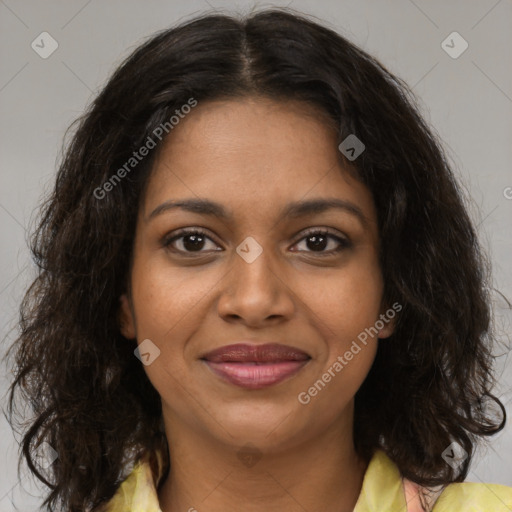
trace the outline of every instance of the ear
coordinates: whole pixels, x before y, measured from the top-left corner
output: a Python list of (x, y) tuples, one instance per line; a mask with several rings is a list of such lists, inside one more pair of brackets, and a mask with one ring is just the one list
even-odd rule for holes
[(387, 338), (393, 334), (395, 326), (395, 321), (386, 317), (385, 313), (378, 317), (383, 320), (384, 326), (382, 329), (379, 329), (378, 336), (379, 339), (382, 339)]
[(390, 337), (394, 332), (396, 324), (396, 316), (399, 311), (401, 311), (402, 307), (397, 301), (391, 306), (386, 309), (383, 307), (380, 314), (379, 319), (376, 323), (376, 327), (378, 328), (378, 338), (382, 339)]
[(120, 296), (120, 306), (118, 314), (118, 321), (121, 333), (125, 338), (130, 339), (135, 339), (136, 335), (135, 322), (133, 310), (129, 299), (126, 293)]

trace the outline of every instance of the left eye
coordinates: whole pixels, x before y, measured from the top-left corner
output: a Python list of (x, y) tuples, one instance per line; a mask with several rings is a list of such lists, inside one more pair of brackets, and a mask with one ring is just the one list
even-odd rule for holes
[[(302, 242), (311, 249), (309, 252), (319, 253), (320, 256), (328, 255), (339, 252), (347, 248), (351, 245), (348, 239), (336, 235), (324, 230), (322, 231), (310, 231), (299, 241), (298, 245)], [(330, 241), (334, 243), (335, 248), (327, 251), (325, 250)]]
[[(299, 252), (310, 252), (317, 253), (321, 256), (339, 252), (351, 246), (350, 240), (333, 234), (328, 231), (322, 230), (318, 230), (309, 232), (304, 236), (294, 245), (299, 246), (302, 242), (311, 250), (307, 251), (299, 250)], [(214, 246), (218, 246), (204, 231), (197, 229), (192, 230), (185, 230), (181, 231), (169, 238), (164, 239), (162, 243), (164, 247), (171, 247), (178, 252), (185, 253), (203, 252), (207, 240), (211, 242)], [(329, 243), (335, 247), (325, 251)], [(182, 245), (177, 247), (174, 245)], [(215, 248), (212, 250), (220, 250)]]

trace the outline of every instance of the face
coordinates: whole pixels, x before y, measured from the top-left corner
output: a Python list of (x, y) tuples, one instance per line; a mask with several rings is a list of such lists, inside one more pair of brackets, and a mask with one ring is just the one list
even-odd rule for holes
[[(341, 160), (334, 131), (314, 108), (295, 102), (277, 103), (267, 99), (249, 98), (200, 104), (173, 129), (155, 164), (139, 212), (133, 248), (130, 294), (121, 297), (121, 331), (126, 338), (147, 343), (141, 352), (148, 353), (145, 371), (161, 397), (167, 432), (178, 435), (182, 427), (221, 442), (239, 445), (251, 440), (259, 446), (284, 446), (308, 441), (331, 427), (352, 421), (353, 399), (373, 363), (378, 340), (392, 333), (392, 322), (377, 322), (386, 309), (382, 302), (383, 284), (378, 258), (379, 243), (376, 213), (370, 191), (348, 173)], [(216, 349), (235, 343), (258, 345), (275, 342), (304, 352), (309, 359), (269, 372), (272, 377), (265, 385), (254, 385), (254, 365), (246, 371), (243, 385), (218, 374), (202, 356)], [(176, 203), (199, 199), (215, 203), (215, 208), (171, 206)], [(305, 208), (303, 202), (337, 200), (339, 207)], [(379, 334), (367, 331), (377, 323)], [(367, 332), (365, 344), (360, 342), (362, 332)]]

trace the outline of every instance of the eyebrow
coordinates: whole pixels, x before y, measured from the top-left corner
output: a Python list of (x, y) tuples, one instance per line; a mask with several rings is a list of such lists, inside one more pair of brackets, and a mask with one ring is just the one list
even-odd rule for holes
[[(284, 219), (294, 219), (310, 215), (320, 214), (332, 209), (338, 209), (355, 216), (364, 226), (368, 225), (369, 221), (360, 208), (350, 201), (334, 198), (316, 198), (311, 200), (298, 201), (290, 203), (283, 208), (280, 213), (280, 217)], [(195, 198), (190, 199), (172, 200), (168, 200), (156, 207), (146, 218), (146, 222), (148, 222), (157, 216), (166, 212), (179, 209), (193, 213), (215, 217), (225, 221), (233, 221), (233, 214), (227, 210), (224, 206), (219, 203), (207, 199)]]

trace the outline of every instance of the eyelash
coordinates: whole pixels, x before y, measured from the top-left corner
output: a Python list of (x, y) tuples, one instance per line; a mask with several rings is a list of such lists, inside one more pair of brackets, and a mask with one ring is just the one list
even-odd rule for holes
[[(347, 238), (343, 238), (325, 229), (312, 228), (307, 230), (298, 241), (293, 244), (296, 245), (305, 239), (314, 235), (318, 235), (334, 239), (339, 243), (339, 247), (333, 250), (324, 252), (310, 251), (297, 251), (312, 253), (321, 257), (326, 257), (331, 256), (351, 247), (352, 243)], [(207, 233), (207, 232), (200, 228), (195, 228), (191, 229), (182, 229), (170, 236), (165, 237), (162, 241), (162, 246), (170, 250), (183, 254), (194, 254), (194, 252), (198, 254), (206, 251), (186, 251), (170, 249), (171, 244), (175, 241), (186, 236), (193, 235), (199, 235), (208, 239), (214, 241)]]

